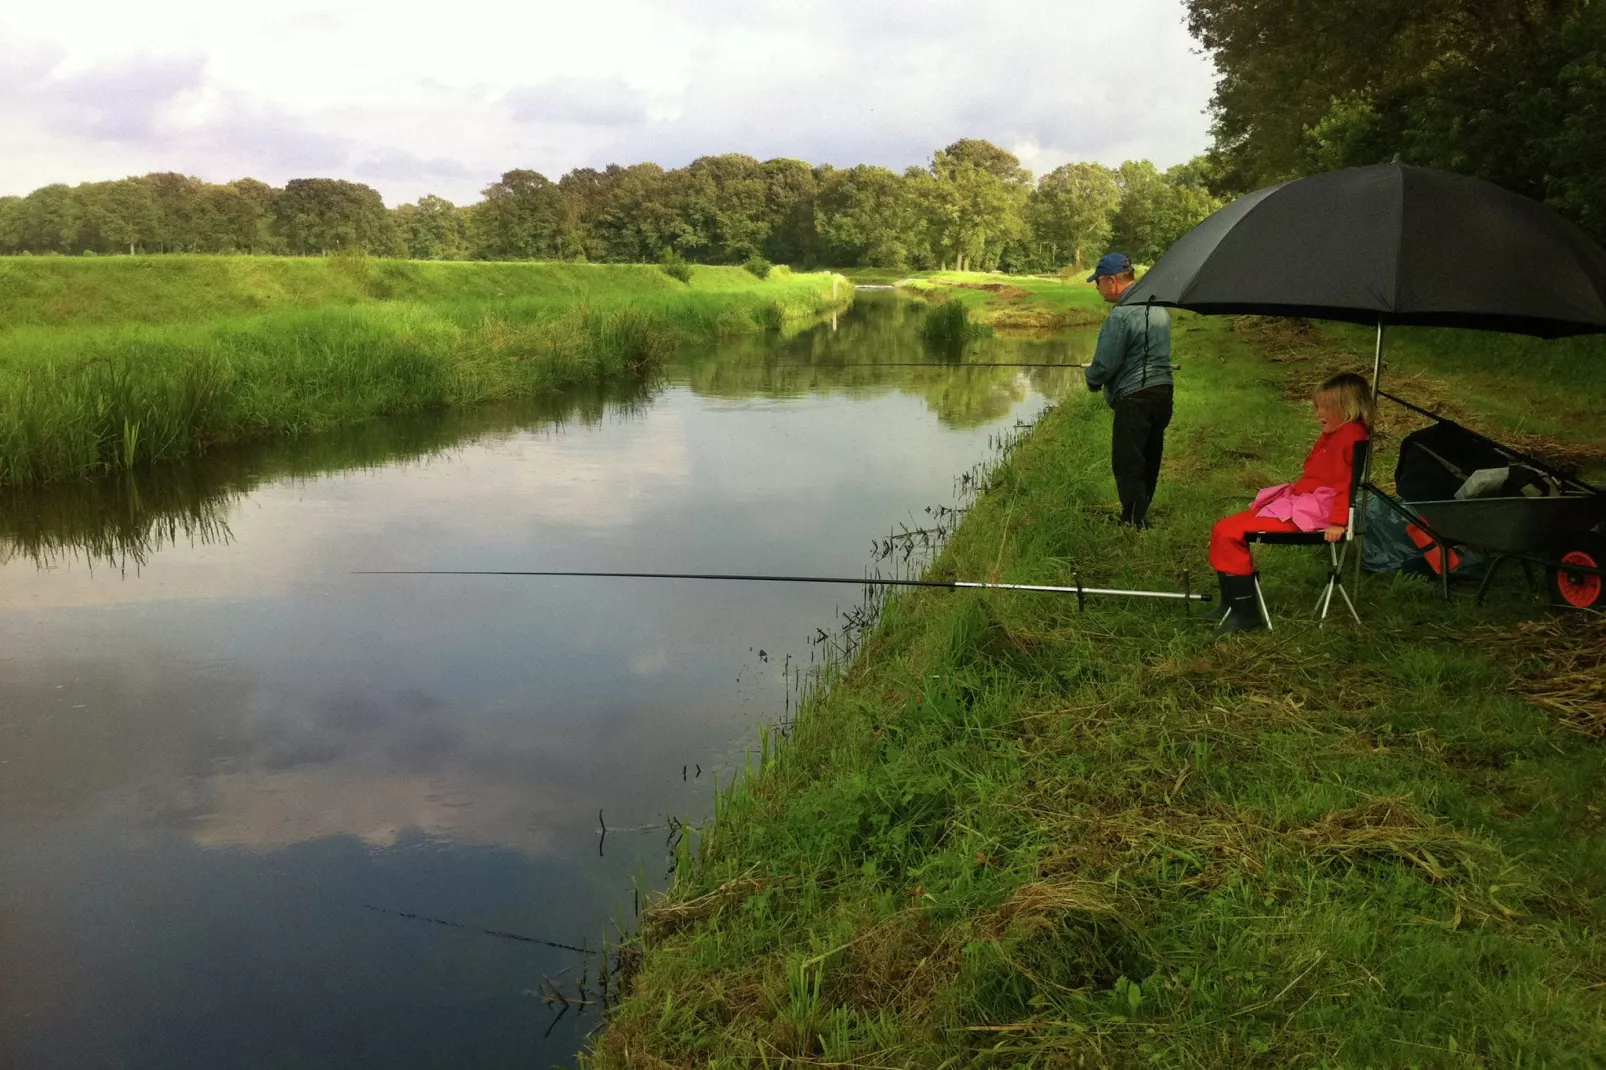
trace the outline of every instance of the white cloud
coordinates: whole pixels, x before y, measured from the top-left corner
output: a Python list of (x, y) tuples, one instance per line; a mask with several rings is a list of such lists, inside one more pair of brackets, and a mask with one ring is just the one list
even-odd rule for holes
[(1032, 0), (986, 5), (947, 0), (898, 5), (826, 0), (781, 3), (596, 0), (587, 4), (489, 3), (464, 14), (410, 0), (340, 4), (288, 0), (263, 9), (185, 0), (130, 5), (96, 2), (18, 5), (0, 16), (0, 113), (0, 193), (21, 193), (46, 182), (104, 179), (153, 169), (180, 170), (218, 181), (248, 174), (275, 182), (315, 173), (370, 180), (393, 203), (434, 191), (464, 202), (505, 169), (530, 166), (553, 177), (573, 167), (652, 159), (671, 167), (706, 153), (736, 151), (843, 165), (864, 162), (904, 168), (958, 137), (975, 135), (1018, 149), (1039, 172), (1070, 159), (1152, 158), (1164, 167), (1205, 147), (1211, 70), (1186, 33), (1180, 0), (1132, 0), (1116, 10), (1090, 0)]

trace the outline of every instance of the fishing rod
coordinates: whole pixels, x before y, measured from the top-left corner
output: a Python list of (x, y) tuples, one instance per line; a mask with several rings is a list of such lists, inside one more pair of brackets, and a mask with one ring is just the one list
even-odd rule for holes
[(1076, 595), (1079, 609), (1085, 609), (1085, 598), (1091, 596), (1139, 597), (1207, 603), (1212, 600), (1209, 593), (1192, 593), (1189, 573), (1184, 571), (1184, 592), (1095, 588), (1085, 587), (1078, 580), (1071, 586), (1057, 585), (995, 583), (989, 582), (779, 575), (557, 570), (355, 570), (356, 575), (571, 577), (657, 579), (828, 584), (889, 587), (996, 590)]
[[(921, 367), (954, 369), (961, 368), (1058, 368), (1086, 370), (1092, 365), (1084, 363), (1073, 364), (1056, 362), (1050, 363), (1016, 362), (974, 362), (954, 363), (932, 362), (871, 362), (863, 364), (842, 365), (843, 368), (866, 367)], [(1181, 365), (1170, 365), (1172, 370), (1181, 370)]]

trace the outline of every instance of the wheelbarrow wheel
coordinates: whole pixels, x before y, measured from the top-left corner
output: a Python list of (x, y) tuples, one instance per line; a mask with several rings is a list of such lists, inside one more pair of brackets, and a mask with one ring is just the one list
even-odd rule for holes
[(1598, 569), (1606, 568), (1606, 539), (1586, 534), (1570, 541), (1559, 557), (1560, 565), (1549, 568), (1548, 585), (1553, 605), (1563, 607), (1589, 609), (1606, 609), (1606, 576), (1570, 569), (1569, 565)]

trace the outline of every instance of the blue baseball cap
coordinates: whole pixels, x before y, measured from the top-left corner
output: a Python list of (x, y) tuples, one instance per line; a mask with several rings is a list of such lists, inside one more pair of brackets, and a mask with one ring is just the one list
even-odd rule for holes
[(1133, 265), (1131, 259), (1123, 253), (1111, 252), (1103, 256), (1098, 262), (1092, 275), (1085, 280), (1090, 283), (1097, 281), (1100, 277), (1117, 275), (1133, 270)]

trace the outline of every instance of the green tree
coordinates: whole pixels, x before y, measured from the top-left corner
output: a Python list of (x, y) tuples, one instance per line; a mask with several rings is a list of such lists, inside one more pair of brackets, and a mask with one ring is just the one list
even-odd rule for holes
[(503, 174), (500, 180), (483, 190), (484, 199), (472, 208), (469, 225), (470, 247), (475, 258), (496, 260), (555, 259), (560, 256), (560, 229), (564, 216), (563, 197), (558, 187), (539, 172), (517, 169)]
[(1121, 189), (1112, 170), (1096, 163), (1068, 163), (1043, 176), (1029, 200), (1027, 215), (1035, 243), (1045, 249), (1047, 262), (1054, 266), (1069, 264), (1079, 269), (1096, 257), (1109, 245), (1115, 213), (1121, 202)]
[(649, 263), (658, 261), (663, 250), (673, 246), (680, 227), (674, 208), (670, 205), (667, 175), (663, 168), (653, 162), (628, 166), (610, 165), (603, 172), (599, 184), (606, 193), (598, 197), (596, 213), (589, 221), (589, 232), (601, 252), (593, 258), (617, 262)]
[(919, 191), (926, 210), (929, 234), (939, 261), (961, 270), (995, 268), (1006, 244), (1024, 234), (1023, 210), (1030, 191), (1031, 177), (1015, 156), (981, 139), (962, 139), (935, 153), (930, 170), (933, 182), (920, 184)]
[(243, 178), (226, 184), (209, 186), (206, 191), (209, 202), (208, 214), (212, 224), (212, 251), (254, 254), (278, 252), (283, 246), (275, 231), (275, 205), (279, 192), (269, 185), (255, 179)]
[(815, 170), (808, 163), (795, 159), (780, 158), (766, 161), (759, 166), (764, 187), (765, 209), (768, 231), (763, 247), (764, 257), (777, 263), (812, 265), (816, 259), (814, 217), (818, 186)]
[(131, 254), (160, 244), (163, 231), (161, 208), (151, 183), (139, 178), (129, 178), (116, 181), (82, 184), (74, 189), (78, 235), (76, 245), (78, 250), (108, 253), (123, 251)]
[(22, 224), (24, 209), (24, 201), (19, 195), (0, 196), (0, 254), (15, 254), (23, 251), (22, 244)]
[(77, 235), (77, 208), (71, 188), (59, 183), (45, 186), (35, 190), (22, 199), (17, 226), (19, 251), (41, 254), (70, 252)]
[(607, 259), (607, 244), (598, 226), (615, 192), (614, 173), (621, 169), (598, 170), (593, 168), (579, 168), (564, 174), (558, 183), (563, 205), (559, 228), (558, 245), (562, 258), (597, 261)]
[(770, 231), (764, 175), (756, 158), (740, 154), (700, 157), (685, 168), (666, 173), (667, 200), (673, 211), (673, 246), (690, 260), (734, 265), (762, 252)]
[(1190, 28), (1214, 59), (1221, 75), (1212, 101), (1218, 192), (1240, 191), (1317, 170), (1397, 159), (1477, 175), (1555, 206), (1606, 238), (1600, 187), (1606, 168), (1606, 140), (1597, 135), (1606, 112), (1606, 5), (1588, 0), (1529, 0), (1504, 4), (1435, 0), (1403, 5), (1389, 0), (1187, 0)]
[(1120, 192), (1120, 200), (1112, 222), (1112, 245), (1137, 261), (1152, 262), (1166, 247), (1164, 239), (1166, 210), (1169, 190), (1162, 175), (1151, 161), (1124, 161), (1116, 170), (1115, 180)]
[(409, 259), (457, 260), (466, 258), (469, 249), (465, 213), (449, 200), (433, 195), (427, 195), (414, 204), (403, 204), (393, 211), (401, 242)]
[(1221, 201), (1202, 185), (1209, 166), (1206, 162), (1195, 161), (1175, 166), (1163, 175), (1150, 161), (1125, 161), (1116, 171), (1116, 181), (1122, 197), (1113, 220), (1112, 245), (1140, 262), (1153, 262), (1181, 236), (1221, 205)]
[(215, 221), (211, 218), (204, 184), (199, 179), (172, 172), (150, 173), (138, 180), (148, 187), (157, 212), (157, 231), (149, 239), (157, 252), (193, 252), (215, 247)]
[(820, 168), (814, 216), (819, 256), (833, 266), (868, 266), (905, 268), (913, 261), (915, 248), (921, 244), (920, 222), (910, 181), (885, 167), (860, 165), (845, 169)]
[(336, 179), (313, 178), (290, 180), (274, 200), (275, 229), (287, 252), (293, 255), (319, 255), (340, 252), (364, 252), (378, 256), (392, 255), (396, 247), (396, 235), (393, 223), (378, 192), (365, 185)]

